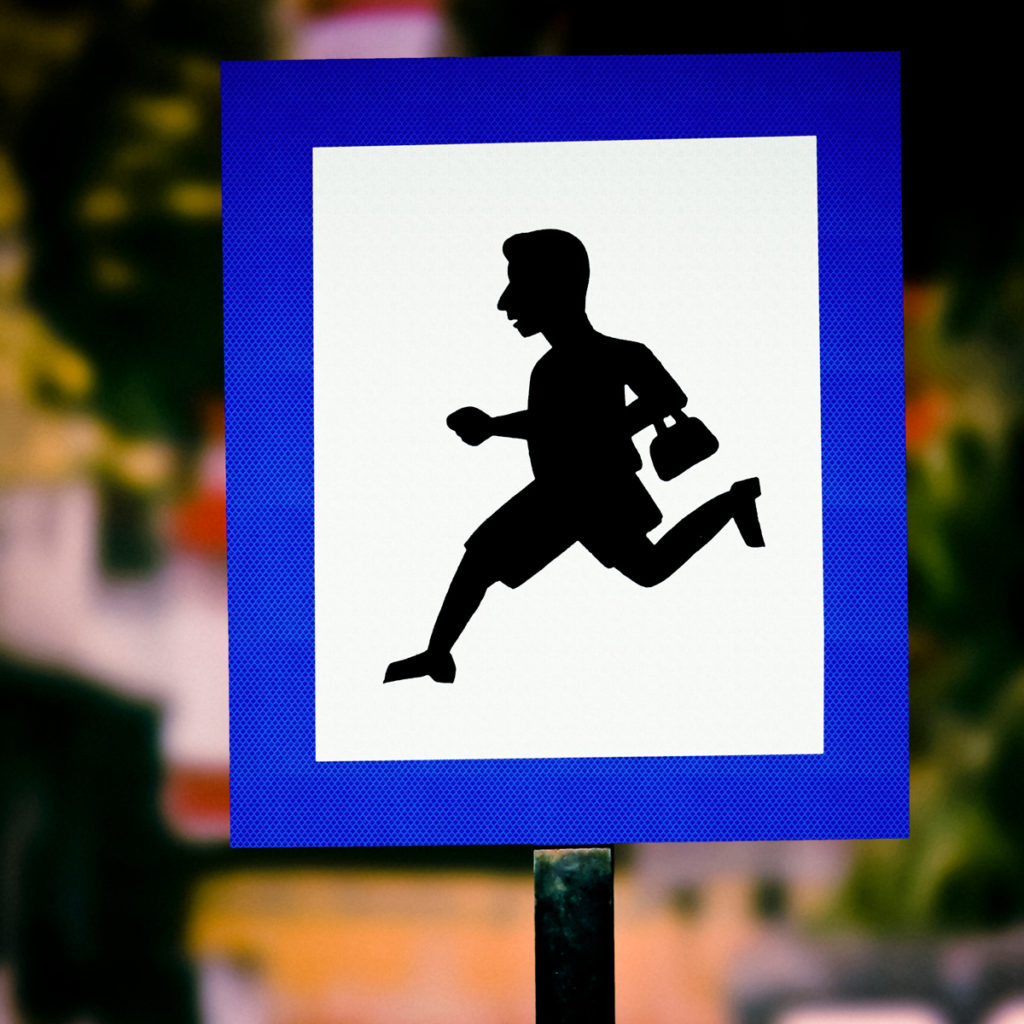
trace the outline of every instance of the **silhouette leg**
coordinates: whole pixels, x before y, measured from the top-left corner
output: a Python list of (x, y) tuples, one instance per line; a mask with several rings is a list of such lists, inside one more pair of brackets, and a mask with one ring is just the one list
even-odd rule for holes
[(495, 581), (494, 576), (485, 571), (478, 558), (467, 553), (456, 571), (437, 617), (429, 642), (428, 650), (437, 654), (448, 654), (479, 607), (489, 586)]
[(688, 515), (673, 527), (655, 544), (645, 539), (617, 561), (616, 566), (626, 577), (643, 586), (650, 587), (664, 581), (726, 526), (730, 520), (735, 520), (745, 542), (750, 546), (763, 546), (764, 542), (759, 523), (755, 502), (760, 493), (760, 486), (757, 477), (735, 483), (730, 490), (711, 499)]
[(437, 682), (449, 683), (454, 681), (456, 669), (451, 649), (478, 608), (494, 577), (486, 571), (479, 558), (467, 553), (456, 571), (437, 617), (426, 652), (395, 662), (387, 668), (384, 683), (428, 675)]

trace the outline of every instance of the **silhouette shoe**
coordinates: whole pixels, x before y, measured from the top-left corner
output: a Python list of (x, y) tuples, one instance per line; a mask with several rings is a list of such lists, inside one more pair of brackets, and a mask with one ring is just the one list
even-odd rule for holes
[(430, 650), (409, 658), (391, 663), (388, 667), (383, 682), (386, 683), (399, 680), (427, 676), (440, 683), (453, 683), (457, 669), (451, 653), (434, 654)]
[(756, 500), (761, 494), (759, 478), (754, 477), (734, 483), (731, 488), (731, 492), (736, 500), (734, 515), (735, 522), (744, 541), (748, 546), (755, 547), (766, 546), (759, 520), (756, 504)]

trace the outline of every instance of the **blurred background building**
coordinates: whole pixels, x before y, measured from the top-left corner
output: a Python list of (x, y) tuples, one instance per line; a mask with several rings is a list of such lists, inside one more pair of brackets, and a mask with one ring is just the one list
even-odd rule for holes
[(804, 2), (689, 12), (682, 30), (650, 1), (621, 5), (553, 0), (0, 0), (0, 1022), (69, 1022), (526, 1022), (533, 1016), (531, 859), (528, 848), (233, 852), (228, 849), (227, 634), (220, 248), (218, 63), (221, 59), (904, 48), (905, 287), (910, 616), (912, 838), (899, 841), (641, 846), (621, 850), (617, 886), (618, 1006), (621, 1020), (813, 1024), (1020, 1022), (1024, 1017), (1024, 668), (1018, 605), (1024, 424), (1020, 402), (1024, 322), (1024, 222), (1014, 137), (1020, 93), (1013, 56), (925, 46), (878, 4), (849, 9), (840, 33), (831, 13)]

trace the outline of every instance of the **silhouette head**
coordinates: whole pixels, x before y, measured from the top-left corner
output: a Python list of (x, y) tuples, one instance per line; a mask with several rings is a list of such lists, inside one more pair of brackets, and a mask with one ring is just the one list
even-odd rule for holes
[(498, 309), (506, 313), (522, 336), (528, 337), (560, 324), (583, 316), (590, 270), (587, 252), (581, 241), (569, 232), (553, 229), (544, 229), (510, 236), (503, 245), (503, 252), (509, 262), (508, 271), (509, 282), (498, 302)]

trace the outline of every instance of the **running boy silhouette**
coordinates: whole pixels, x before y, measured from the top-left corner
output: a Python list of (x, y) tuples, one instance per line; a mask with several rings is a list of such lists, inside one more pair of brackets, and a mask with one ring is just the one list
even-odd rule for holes
[[(578, 541), (602, 563), (647, 588), (664, 581), (732, 520), (748, 546), (764, 546), (755, 503), (761, 489), (757, 477), (738, 482), (685, 517), (655, 544), (646, 535), (663, 520), (661, 512), (636, 474), (642, 464), (631, 437), (646, 427), (680, 411), (687, 398), (646, 345), (604, 337), (592, 327), (584, 310), (590, 264), (583, 243), (565, 231), (546, 229), (512, 236), (504, 244), (509, 282), (497, 304), (524, 338), (541, 333), (551, 346), (531, 371), (527, 410), (494, 417), (470, 406), (452, 413), (446, 422), (464, 442), (475, 446), (494, 436), (525, 438), (535, 479), (496, 511), (467, 539), (465, 554), (453, 578), (424, 652), (389, 665), (383, 682), (423, 676), (450, 684), (457, 673), (451, 650), (492, 584), (499, 581), (516, 589)], [(627, 406), (624, 389), (627, 385), (638, 398)]]

